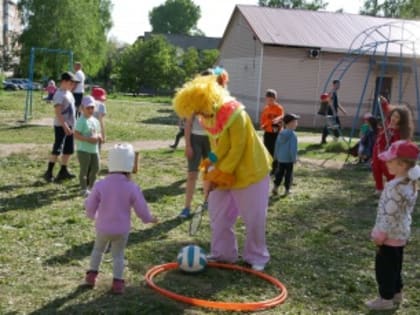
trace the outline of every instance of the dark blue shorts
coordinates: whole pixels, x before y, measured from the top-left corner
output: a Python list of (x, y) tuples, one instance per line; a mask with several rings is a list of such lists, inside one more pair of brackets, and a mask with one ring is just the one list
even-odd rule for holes
[(74, 153), (74, 144), (73, 135), (67, 135), (66, 137), (63, 127), (59, 126), (54, 126), (55, 141), (54, 142), (52, 152), (53, 155), (58, 155), (62, 154), (69, 155)]

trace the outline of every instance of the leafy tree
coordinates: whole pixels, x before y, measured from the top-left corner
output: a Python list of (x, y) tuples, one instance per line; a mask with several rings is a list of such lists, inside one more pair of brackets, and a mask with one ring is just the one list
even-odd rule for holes
[(183, 75), (178, 68), (178, 60), (175, 47), (169, 44), (162, 35), (154, 35), (149, 39), (144, 41), (138, 40), (130, 47), (124, 51), (119, 68), (118, 79), (118, 84), (120, 89), (136, 93), (138, 93), (140, 88), (151, 89), (158, 91), (166, 91), (174, 89), (174, 78), (178, 78)]
[(376, 0), (365, 0), (363, 8), (359, 13), (365, 15), (378, 16), (413, 19), (420, 17), (420, 0), (386, 0), (380, 3), (380, 1)]
[(363, 8), (360, 13), (364, 15), (378, 16), (393, 17), (400, 17), (400, 10), (405, 0), (386, 0), (380, 3), (378, 0), (366, 0), (364, 4)]
[(367, 0), (369, 1), (365, 1), (363, 5), (363, 9), (360, 12), (360, 14), (364, 15), (377, 16), (381, 10), (380, 5), (378, 2), (378, 0)]
[(219, 56), (219, 50), (215, 49), (209, 49), (201, 51), (200, 58), (200, 72), (206, 69), (210, 68), (214, 66)]
[(196, 48), (190, 47), (183, 53), (182, 58), (182, 68), (184, 71), (186, 78), (191, 78), (199, 72), (199, 66), (200, 68), (199, 59), (199, 54)]
[(320, 9), (324, 9), (327, 5), (329, 3), (326, 3), (322, 0), (315, 0), (308, 2), (310, 1), (302, 0), (259, 0), (259, 6), (272, 7), (282, 8), (297, 9), (304, 9), (316, 11)]
[(167, 0), (164, 4), (154, 8), (149, 13), (149, 20), (152, 27), (152, 32), (160, 34), (180, 34), (189, 35), (202, 32), (197, 29), (197, 23), (201, 16), (201, 10), (199, 6), (196, 6), (192, 0)]
[[(111, 0), (28, 0), (19, 0), (18, 4), (22, 17), (22, 22), (25, 28), (20, 38), (21, 48), (21, 71), (26, 72), (31, 47), (41, 47), (45, 48), (69, 50), (73, 51), (75, 60), (79, 60), (83, 63), (86, 74), (95, 75), (102, 66), (106, 58), (106, 51), (107, 43), (106, 36), (112, 25), (111, 14)], [(36, 72), (41, 73), (49, 72), (56, 76), (56, 71), (68, 70), (68, 62), (63, 58), (56, 58), (49, 54), (36, 54)]]
[(117, 71), (117, 66), (121, 58), (122, 53), (124, 50), (124, 46), (114, 38), (111, 38), (107, 43), (107, 47), (106, 58), (105, 63), (98, 73), (94, 79), (94, 82), (99, 83), (109, 91), (111, 91), (114, 87), (114, 83), (115, 75)]
[(410, 1), (405, 1), (407, 2), (403, 4), (401, 10), (401, 17), (412, 19), (419, 18), (420, 16), (420, 0), (408, 0)]
[(126, 48), (121, 55), (120, 60), (117, 66), (117, 81), (119, 90), (137, 93), (141, 90), (157, 92), (171, 92), (177, 87), (181, 86), (186, 80), (191, 78), (200, 72), (214, 65), (218, 57), (219, 53), (217, 49), (199, 51), (192, 47), (184, 51), (168, 43), (163, 35), (153, 35), (150, 39), (144, 40), (138, 40), (132, 45)]

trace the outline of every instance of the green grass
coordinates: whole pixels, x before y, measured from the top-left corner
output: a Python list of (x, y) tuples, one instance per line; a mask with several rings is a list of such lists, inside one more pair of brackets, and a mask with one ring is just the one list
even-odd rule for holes
[[(106, 102), (108, 114), (106, 121), (106, 127), (109, 141), (123, 141), (148, 140), (171, 139), (176, 131), (178, 120), (169, 103), (171, 101), (167, 98), (148, 98), (136, 97), (126, 101), (126, 98), (118, 99), (112, 97)], [(33, 104), (32, 119), (26, 123), (23, 122), (26, 93), (21, 91), (8, 93), (4, 92), (0, 98), (0, 130), (2, 137), (2, 143), (25, 143), (48, 144), (51, 142), (51, 136), (52, 130), (50, 125), (44, 123), (41, 125), (40, 121), (51, 120), (53, 113), (52, 105), (45, 102), (38, 96), (38, 92), (33, 94)]]
[[(210, 230), (207, 215), (198, 236), (188, 237), (188, 222), (175, 218), (183, 206), (186, 162), (182, 150), (173, 152), (165, 150), (141, 151), (140, 171), (132, 177), (141, 186), (152, 211), (161, 221), (156, 225), (144, 225), (133, 215), (133, 227), (125, 255), (127, 260), (125, 274), (128, 284), (126, 293), (121, 296), (112, 296), (109, 291), (112, 274), (112, 266), (107, 253), (101, 267), (101, 277), (95, 290), (80, 289), (94, 239), (93, 223), (85, 217), (77, 180), (60, 184), (45, 184), (40, 178), (46, 166), (47, 152), (44, 145), (32, 149), (29, 154), (14, 154), (0, 158), (0, 314), (240, 314), (233, 312), (219, 312), (194, 307), (165, 298), (147, 287), (144, 278), (146, 271), (154, 265), (174, 261), (179, 249), (186, 244), (195, 243), (209, 251)], [(374, 247), (369, 240), (369, 233), (375, 218), (377, 198), (373, 196), (373, 183), (369, 171), (352, 165), (337, 169), (322, 168), (317, 162), (332, 159), (343, 162), (347, 155), (328, 152), (327, 147), (306, 143), (300, 143), (300, 156), (307, 159), (296, 166), (293, 194), (286, 198), (271, 198), (267, 224), (267, 237), (271, 258), (265, 272), (281, 280), (288, 289), (289, 297), (284, 304), (257, 314), (366, 314), (363, 301), (377, 294), (374, 276)], [(206, 299), (228, 301), (256, 301), (274, 297), (276, 290), (266, 282), (244, 273), (218, 269), (209, 269), (201, 274), (192, 276), (173, 271), (159, 275), (155, 280), (159, 285), (179, 293)], [(109, 141), (171, 140), (177, 130), (175, 117), (169, 104), (153, 103), (135, 98), (136, 103), (124, 102), (116, 98), (107, 103), (109, 113), (107, 119)], [(15, 143), (29, 143), (49, 144), (53, 140), (51, 127), (17, 123), (23, 114), (23, 94), (3, 93), (0, 98), (0, 145)], [(412, 240), (406, 249), (404, 271), (406, 301), (394, 314), (417, 314), (420, 307), (420, 217), (417, 206), (413, 219)], [(52, 112), (50, 106), (42, 103), (35, 106), (34, 121), (49, 117)], [(239, 244), (243, 245), (244, 227), (240, 219), (236, 227)], [(70, 167), (77, 173), (77, 162), (73, 157)], [(201, 200), (202, 193), (199, 189), (195, 196), (195, 204)], [(102, 161), (108, 156), (104, 151)]]

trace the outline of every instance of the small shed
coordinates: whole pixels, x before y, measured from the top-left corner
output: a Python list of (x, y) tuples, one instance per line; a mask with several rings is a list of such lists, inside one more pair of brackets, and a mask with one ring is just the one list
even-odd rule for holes
[[(289, 111), (301, 115), (300, 126), (312, 127), (320, 123), (316, 115), (319, 104), (320, 93), (328, 92), (335, 77), (330, 77), (333, 70), (348, 53), (351, 45), (359, 44), (353, 40), (370, 28), (401, 20), (341, 13), (273, 8), (245, 5), (236, 5), (225, 31), (219, 47), (220, 51), (219, 64), (226, 68), (230, 75), (229, 89), (233, 95), (245, 105), (254, 122), (258, 122), (260, 113), (264, 104), (265, 89), (272, 88), (278, 91), (278, 101)], [(351, 64), (342, 80), (339, 92), (340, 102), (349, 114), (341, 119), (344, 127), (351, 127), (358, 107), (362, 113), (371, 111), (377, 93), (386, 94), (392, 103), (403, 100), (413, 111), (413, 116), (417, 118), (417, 90), (415, 78), (419, 65), (415, 52), (401, 54), (397, 46), (393, 48), (387, 44), (386, 68), (380, 66), (384, 61), (385, 46), (378, 45), (376, 51), (362, 51), (363, 55)], [(377, 31), (372, 36), (385, 42), (384, 34)], [(369, 81), (365, 81), (368, 68), (374, 63)], [(420, 28), (420, 22), (406, 21), (415, 26)], [(360, 99), (364, 88), (366, 97)], [(402, 100), (396, 96), (403, 94)], [(378, 82), (382, 83), (378, 91)]]

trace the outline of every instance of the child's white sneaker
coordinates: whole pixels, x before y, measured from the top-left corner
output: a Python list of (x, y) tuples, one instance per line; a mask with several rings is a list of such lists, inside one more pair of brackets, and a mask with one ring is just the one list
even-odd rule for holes
[(259, 271), (261, 271), (259, 272), (264, 271), (265, 267), (265, 265), (253, 264), (252, 267), (253, 270)]
[(395, 307), (394, 303), (392, 299), (387, 300), (380, 297), (377, 297), (376, 299), (368, 301), (364, 304), (371, 310), (390, 310), (394, 308)]

